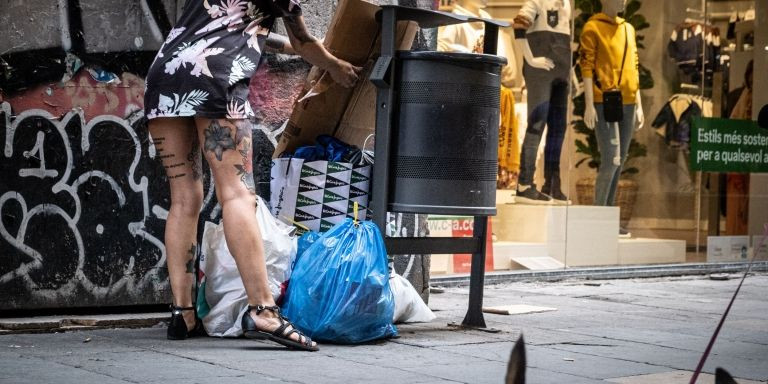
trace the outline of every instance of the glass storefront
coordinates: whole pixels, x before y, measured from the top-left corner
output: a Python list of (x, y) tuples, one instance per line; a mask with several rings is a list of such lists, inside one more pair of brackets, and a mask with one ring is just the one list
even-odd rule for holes
[[(748, 261), (751, 256), (768, 261), (766, 246), (759, 249), (768, 221), (768, 130), (757, 125), (758, 113), (768, 102), (767, 92), (751, 92), (768, 87), (768, 3), (759, 1), (685, 0), (681, 1), (639, 0), (440, 0), (440, 10), (505, 20), (515, 25), (504, 30), (499, 49), (511, 62), (502, 75), (502, 94), (497, 215), (492, 218), (493, 254), (486, 270), (529, 270), (578, 267)], [(483, 32), (469, 27), (450, 27), (439, 30), (438, 49), (475, 52)], [(429, 216), (431, 236), (460, 236), (471, 231), (471, 218)], [(468, 272), (468, 255), (432, 255), (432, 275)], [(612, 83), (621, 93), (623, 117), (616, 123), (608, 123)]]

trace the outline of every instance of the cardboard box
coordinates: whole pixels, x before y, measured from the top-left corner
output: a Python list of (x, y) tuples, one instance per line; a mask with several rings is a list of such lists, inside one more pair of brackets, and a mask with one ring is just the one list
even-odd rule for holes
[[(286, 151), (291, 151), (300, 146), (314, 144), (316, 136), (323, 134), (333, 135), (350, 144), (361, 146), (366, 136), (375, 131), (375, 117), (376, 87), (367, 79), (380, 51), (379, 25), (374, 18), (380, 7), (365, 0), (341, 0), (324, 39), (325, 46), (332, 54), (357, 66), (365, 67), (359, 83), (354, 87), (349, 89), (336, 84), (324, 71), (314, 68), (310, 71), (302, 96), (313, 90), (314, 95), (296, 103), (286, 127), (274, 152), (275, 157)], [(417, 24), (413, 22), (402, 22), (398, 24), (397, 43), (398, 50), (409, 50), (418, 30)]]

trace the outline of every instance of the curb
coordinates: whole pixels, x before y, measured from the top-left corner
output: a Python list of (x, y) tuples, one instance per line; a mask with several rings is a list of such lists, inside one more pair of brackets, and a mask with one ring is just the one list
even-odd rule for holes
[[(484, 281), (486, 286), (490, 285), (517, 282), (544, 281), (556, 281), (568, 279), (599, 280), (614, 279), (649, 278), (700, 275), (719, 273), (743, 273), (749, 264), (748, 262), (732, 262), (728, 263), (707, 263), (652, 265), (648, 266), (581, 268), (573, 268), (539, 271), (518, 271), (490, 272), (486, 273)], [(469, 274), (430, 277), (430, 285), (436, 287), (457, 287), (469, 285), (470, 279)], [(756, 261), (752, 267), (752, 272), (768, 272), (768, 261)]]
[(0, 335), (22, 333), (43, 333), (88, 330), (110, 328), (143, 328), (152, 327), (168, 320), (168, 315), (164, 313), (145, 313), (141, 314), (124, 314), (81, 316), (54, 316), (11, 318), (0, 318)]

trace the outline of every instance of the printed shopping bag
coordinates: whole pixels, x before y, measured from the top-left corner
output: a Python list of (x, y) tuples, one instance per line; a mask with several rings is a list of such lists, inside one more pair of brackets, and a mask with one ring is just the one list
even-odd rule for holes
[(276, 217), (296, 223), (298, 227), (320, 232), (325, 232), (348, 217), (352, 217), (354, 203), (358, 203), (360, 211), (359, 217), (365, 218), (368, 212), (369, 189), (371, 169), (370, 165), (359, 165), (343, 162), (319, 161), (307, 161), (297, 158), (279, 158), (273, 160), (271, 170), (271, 192), (270, 201), (273, 213)]

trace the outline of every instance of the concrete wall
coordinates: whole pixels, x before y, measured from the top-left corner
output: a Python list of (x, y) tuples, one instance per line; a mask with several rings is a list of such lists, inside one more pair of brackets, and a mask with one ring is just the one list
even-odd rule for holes
[[(0, 309), (100, 306), (165, 303), (170, 302), (163, 238), (169, 200), (164, 173), (150, 144), (143, 115), (144, 74), (181, 8), (183, 0), (10, 0), (5, 2), (0, 17), (0, 134), (0, 250)], [(266, 63), (252, 83), (252, 101), (260, 112), (254, 140), (257, 171), (262, 174), (260, 187), (268, 185), (269, 163), (277, 127), (287, 118), (309, 68), (301, 59), (267, 54)], [(308, 26), (316, 36), (324, 35), (336, 2), (310, 2), (304, 6)], [(212, 189), (206, 181), (206, 200), (202, 218), (216, 221), (219, 215)], [(95, 80), (86, 69), (99, 67), (117, 75), (121, 84), (107, 84)], [(84, 65), (77, 71), (72, 70), (75, 59)]]

